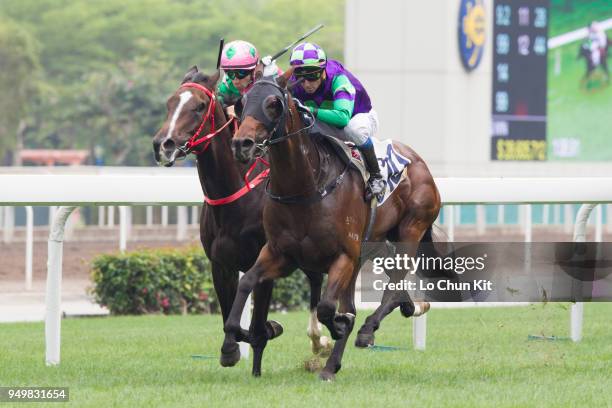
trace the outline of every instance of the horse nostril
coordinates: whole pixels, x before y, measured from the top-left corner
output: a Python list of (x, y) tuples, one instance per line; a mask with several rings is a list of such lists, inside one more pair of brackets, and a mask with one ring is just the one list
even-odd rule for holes
[(162, 149), (167, 151), (171, 151), (175, 149), (175, 143), (172, 139), (168, 138), (169, 139), (164, 140), (161, 146), (162, 146)]
[(250, 139), (244, 139), (242, 142), (242, 149), (247, 150), (251, 149), (254, 146), (255, 142), (254, 140)]
[(245, 162), (250, 159), (255, 145), (255, 141), (251, 139), (247, 138), (248, 139), (234, 139), (232, 145), (232, 150), (235, 158), (240, 161)]

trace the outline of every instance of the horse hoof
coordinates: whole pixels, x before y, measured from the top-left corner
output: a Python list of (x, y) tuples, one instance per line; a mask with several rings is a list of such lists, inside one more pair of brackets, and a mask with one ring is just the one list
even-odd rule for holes
[(313, 373), (318, 371), (321, 370), (322, 366), (320, 359), (318, 356), (314, 356), (304, 361), (304, 369), (309, 372)]
[(237, 344), (235, 344), (230, 351), (221, 350), (220, 364), (224, 367), (231, 367), (237, 364), (241, 357), (239, 348)]
[(416, 302), (414, 303), (415, 307), (415, 310), (413, 316), (416, 317), (423, 315), (429, 311), (430, 309), (430, 303), (425, 301), (421, 301), (423, 302)]
[(317, 344), (311, 340), (311, 346), (313, 355), (323, 358), (329, 357), (333, 349), (334, 345), (330, 338), (326, 336), (321, 336)]
[(320, 357), (325, 358), (330, 356), (332, 352), (334, 345), (332, 341), (326, 336), (322, 336), (320, 339), (321, 348), (318, 353)]
[(282, 325), (278, 322), (273, 320), (270, 320), (265, 323), (266, 334), (268, 340), (271, 340), (283, 334), (283, 329)]
[(365, 348), (373, 346), (375, 337), (374, 334), (358, 333), (357, 337), (355, 341), (355, 346), (359, 348)]
[(323, 381), (329, 382), (333, 382), (335, 379), (335, 374), (331, 372), (326, 369), (323, 369), (319, 374), (319, 378)]
[(420, 302), (415, 302), (413, 307), (408, 303), (400, 303), (400, 311), (402, 315), (407, 318), (410, 317), (417, 317), (425, 314), (430, 308), (429, 302), (422, 301)]

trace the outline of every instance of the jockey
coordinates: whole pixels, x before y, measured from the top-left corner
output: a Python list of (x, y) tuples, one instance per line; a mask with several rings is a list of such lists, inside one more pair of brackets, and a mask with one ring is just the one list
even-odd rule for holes
[(386, 189), (386, 184), (382, 177), (374, 149), (372, 138), (378, 127), (378, 118), (376, 113), (372, 108), (370, 99), (362, 84), (336, 60), (328, 60), (323, 49), (316, 44), (305, 42), (295, 47), (290, 57), (290, 64), (294, 69), (292, 81), (304, 79), (300, 84), (293, 89), (293, 95), (307, 106), (318, 120), (326, 124), (343, 130), (343, 134), (347, 139), (355, 144), (362, 154), (370, 177), (368, 181), (368, 187), (371, 194), (377, 196), (383, 195)]
[(593, 21), (590, 25), (588, 29), (589, 33), (589, 39), (599, 47), (602, 51), (606, 48), (607, 44), (607, 36), (605, 32), (601, 27), (597, 21)]
[[(220, 66), (225, 71), (225, 76), (217, 88), (217, 95), (225, 109), (232, 106), (250, 89), (255, 79), (255, 75), (256, 69), (262, 69), (262, 65), (259, 60), (259, 54), (256, 48), (250, 43), (246, 41), (238, 40), (226, 44), (222, 51)], [(264, 76), (269, 75), (276, 76), (282, 73), (275, 64), (275, 61), (271, 61), (269, 57), (263, 57), (267, 64), (263, 64), (263, 70)]]

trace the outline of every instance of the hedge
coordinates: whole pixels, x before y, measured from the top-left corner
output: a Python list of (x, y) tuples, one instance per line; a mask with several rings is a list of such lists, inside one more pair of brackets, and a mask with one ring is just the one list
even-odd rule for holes
[[(213, 284), (210, 264), (201, 248), (192, 247), (185, 249), (164, 249), (135, 251), (122, 254), (105, 254), (94, 259), (92, 265), (92, 278), (94, 285), (91, 291), (97, 303), (107, 308), (115, 315), (157, 313), (172, 314), (203, 313), (219, 313), (220, 310)], [(297, 270), (291, 276), (276, 281), (271, 306), (274, 310), (289, 310), (307, 308), (309, 303), (310, 291), (307, 279), (301, 271)]]

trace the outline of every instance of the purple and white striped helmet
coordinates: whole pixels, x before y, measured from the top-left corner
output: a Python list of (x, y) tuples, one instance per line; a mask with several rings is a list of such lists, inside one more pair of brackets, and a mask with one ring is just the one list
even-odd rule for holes
[(290, 57), (290, 65), (294, 67), (318, 67), (323, 68), (326, 66), (327, 58), (325, 52), (321, 47), (313, 43), (305, 42), (296, 46), (293, 50)]

